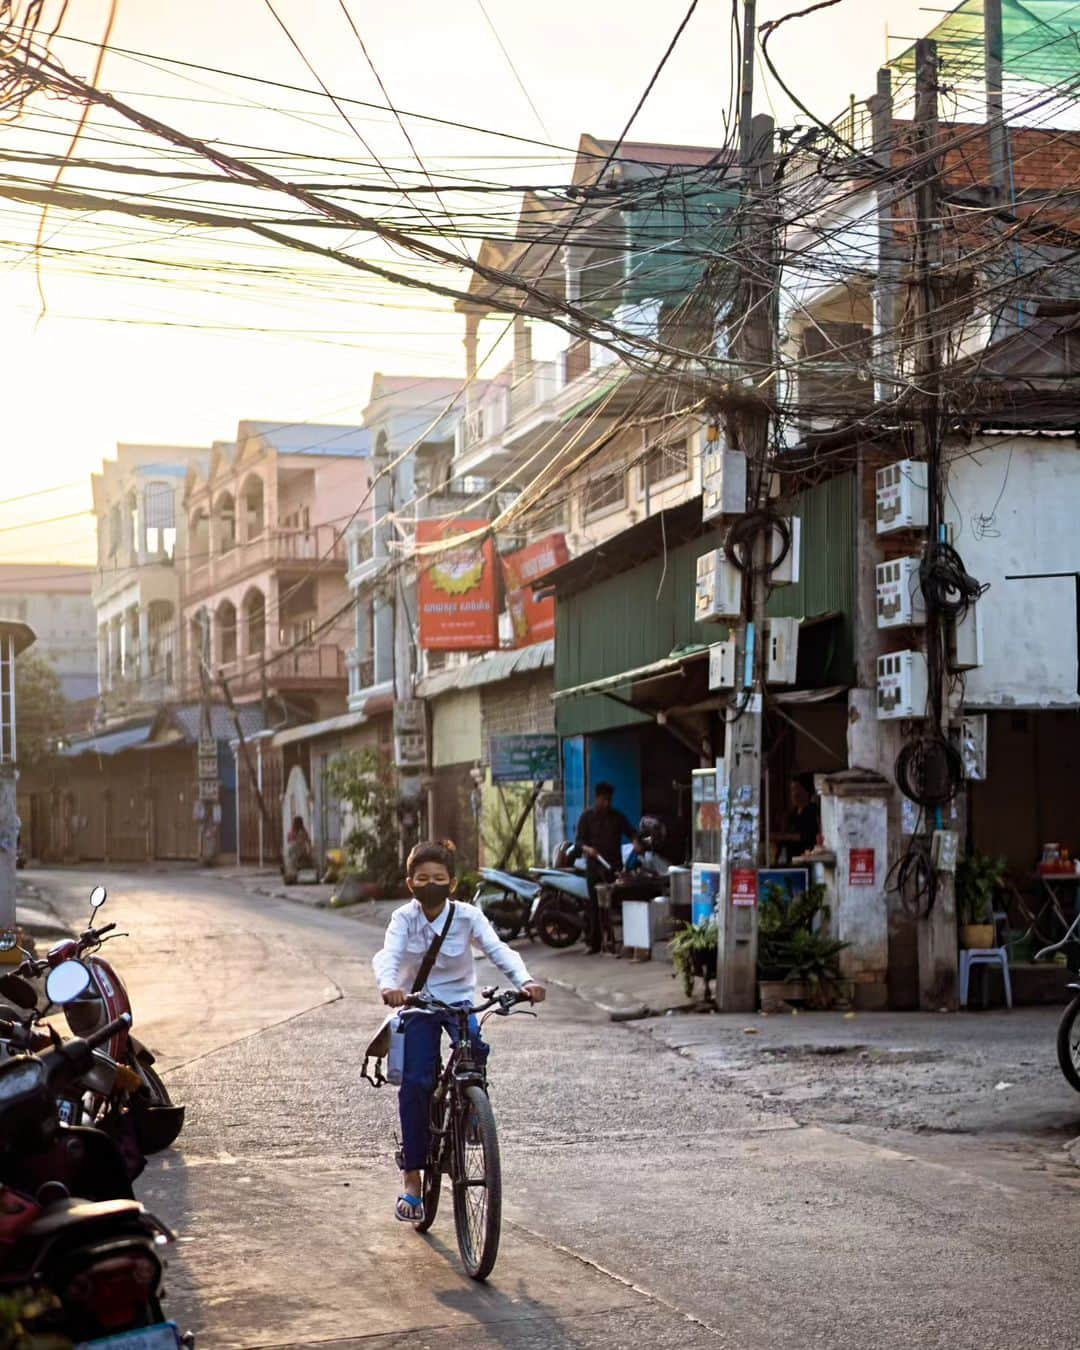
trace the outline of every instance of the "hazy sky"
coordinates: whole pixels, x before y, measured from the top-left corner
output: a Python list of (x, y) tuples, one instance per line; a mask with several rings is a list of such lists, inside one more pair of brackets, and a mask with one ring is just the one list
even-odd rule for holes
[[(89, 505), (89, 474), (119, 441), (201, 444), (231, 436), (239, 419), (359, 421), (373, 373), (461, 374), (460, 321), (434, 298), (396, 296), (345, 272), (234, 238), (51, 212), (45, 233), (52, 251), (40, 268), (48, 309), (41, 318), (31, 250), (37, 218), (33, 208), (0, 201), (0, 349), (3, 355), (5, 499), (63, 485), (63, 490), (0, 506), (0, 561), (92, 558), (93, 527), (89, 518), (33, 525)], [(476, 0), (397, 0), (391, 5), (346, 1), (393, 102), (402, 108), (573, 147), (581, 131), (611, 138), (619, 133), (685, 10), (685, 0), (636, 5), (620, 0), (483, 1), (537, 110), (530, 108)], [(290, 172), (298, 155), (369, 160), (357, 134), (405, 180), (416, 165), (396, 123), (386, 113), (352, 108), (352, 130), (327, 101), (199, 71), (110, 54), (101, 83), (141, 108), (194, 134), (288, 155)], [(112, 45), (312, 88), (312, 76), (262, 0), (121, 0)], [(770, 44), (770, 54), (799, 97), (827, 119), (842, 110), (851, 92), (864, 99), (886, 54), (886, 31), (909, 37), (927, 30), (939, 16), (907, 0), (844, 0), (833, 8), (786, 25)], [(635, 125), (631, 138), (709, 144), (721, 141), (729, 88), (731, 5), (704, 0)], [(557, 151), (409, 120), (415, 145), (429, 170), (516, 183), (558, 183), (566, 160)], [(383, 97), (336, 0), (274, 0), (275, 7), (326, 85), (336, 93), (381, 103)], [(64, 147), (70, 124), (56, 118), (68, 105), (38, 104), (33, 117), (0, 126), (0, 155)], [(162, 274), (157, 259), (204, 263), (215, 251), (282, 269), (272, 281), (218, 286), (199, 267)], [(108, 0), (71, 0), (64, 32), (85, 39), (100, 35)], [(80, 155), (108, 158), (111, 127), (95, 113)], [(94, 49), (61, 39), (53, 51), (72, 70), (89, 74)], [(789, 122), (793, 113), (779, 92), (763, 80), (758, 106)], [(115, 275), (115, 254), (143, 257), (139, 278)], [(803, 6), (794, 0), (758, 4), (759, 22)], [(0, 163), (3, 174), (53, 172)], [(373, 181), (361, 162), (357, 181)]]

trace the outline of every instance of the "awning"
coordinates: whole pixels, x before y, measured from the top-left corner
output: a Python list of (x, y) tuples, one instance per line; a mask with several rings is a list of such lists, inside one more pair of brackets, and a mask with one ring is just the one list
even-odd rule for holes
[(692, 649), (616, 675), (605, 677), (567, 689), (556, 691), (553, 695), (554, 701), (604, 694), (682, 673), (684, 665), (689, 661), (707, 656), (708, 647)]
[(819, 703), (829, 701), (847, 693), (849, 685), (837, 685), (824, 688), (803, 690), (788, 690), (781, 692), (768, 694), (768, 702), (791, 706)]
[(306, 724), (282, 730), (273, 735), (272, 744), (275, 748), (320, 737), (326, 735), (352, 730), (368, 722), (368, 717), (363, 710), (337, 716), (318, 722)]
[(144, 744), (148, 740), (153, 724), (151, 720), (143, 724), (106, 733), (70, 744), (60, 752), (61, 757), (73, 758), (86, 754), (111, 756)]
[(493, 653), (477, 658), (459, 666), (436, 672), (418, 681), (416, 689), (418, 697), (429, 699), (451, 691), (478, 687), (552, 666), (554, 662), (554, 640), (549, 640), (523, 648)]

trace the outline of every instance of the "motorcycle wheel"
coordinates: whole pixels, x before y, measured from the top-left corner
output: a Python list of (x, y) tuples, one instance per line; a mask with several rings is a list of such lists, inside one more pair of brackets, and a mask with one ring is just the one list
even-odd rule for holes
[(584, 930), (584, 925), (579, 917), (560, 907), (554, 899), (548, 899), (541, 902), (535, 917), (534, 924), (536, 933), (545, 944), (556, 949), (564, 949), (571, 946), (580, 939)]
[(1057, 1036), (1057, 1052), (1060, 1068), (1066, 1080), (1074, 1090), (1080, 1092), (1080, 1023), (1080, 997), (1076, 997), (1066, 1008), (1059, 1024)]

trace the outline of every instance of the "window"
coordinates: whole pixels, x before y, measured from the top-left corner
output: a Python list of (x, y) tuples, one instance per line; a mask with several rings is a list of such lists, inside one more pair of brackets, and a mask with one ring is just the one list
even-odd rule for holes
[(586, 485), (583, 500), (583, 515), (586, 520), (616, 510), (625, 505), (626, 494), (624, 469), (620, 468), (598, 476)]
[(639, 473), (642, 491), (647, 491), (670, 480), (687, 478), (689, 470), (688, 442), (683, 439), (650, 447), (640, 467)]
[(146, 548), (148, 553), (165, 555), (171, 559), (174, 555), (176, 535), (175, 500), (172, 486), (166, 483), (149, 483), (144, 490), (144, 512), (146, 528)]
[(558, 496), (549, 501), (543, 501), (535, 507), (528, 510), (525, 517), (525, 522), (530, 533), (537, 537), (563, 529), (565, 525), (567, 504), (565, 496)]

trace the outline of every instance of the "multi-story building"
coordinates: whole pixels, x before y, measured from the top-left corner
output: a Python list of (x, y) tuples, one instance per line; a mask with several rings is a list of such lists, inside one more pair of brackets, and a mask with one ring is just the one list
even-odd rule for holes
[(360, 427), (242, 421), (235, 442), (214, 444), (205, 462), (190, 466), (183, 495), (188, 545), (183, 581), (184, 687), (188, 697), (199, 698), (205, 675), (212, 683), (224, 676), (237, 703), (274, 699), (284, 704), (280, 721), (313, 719), (345, 711), (348, 683), (346, 655), (354, 625), (347, 582), (347, 528), (364, 515), (372, 477), (371, 434)]
[[(738, 199), (737, 176), (729, 155), (713, 148), (613, 142), (581, 137), (570, 203), (526, 196), (516, 240), (484, 242), (480, 261), (526, 278), (534, 292), (513, 321), (513, 360), (484, 387), (475, 381), (482, 336), (502, 321), (497, 304), (507, 296), (482, 278), (472, 282), (470, 300), (457, 305), (464, 317), (468, 405), (457, 435), (452, 474), (497, 483), (509, 499), (493, 503), (503, 556), (557, 541), (551, 556), (596, 555), (582, 572), (597, 580), (612, 571), (610, 542), (626, 534), (629, 563), (641, 562), (649, 549), (660, 550), (665, 514), (700, 494), (700, 464), (705, 422), (699, 410), (707, 363), (718, 357), (718, 301), (710, 297), (706, 274), (728, 237), (730, 209)], [(469, 816), (456, 802), (490, 768), (492, 736), (560, 731), (567, 747), (562, 774), (566, 808), (563, 827), (572, 831), (590, 784), (603, 777), (618, 782), (621, 805), (629, 812), (642, 809), (644, 764), (662, 765), (666, 783), (699, 762), (690, 751), (625, 703), (602, 697), (553, 703), (555, 687), (579, 685), (636, 664), (668, 655), (685, 625), (674, 624), (673, 587), (686, 576), (683, 566), (653, 576), (653, 595), (634, 590), (632, 604), (611, 588), (586, 625), (551, 640), (550, 625), (523, 639), (504, 621), (500, 651), (450, 660), (442, 670), (426, 670), (416, 686), (431, 708), (433, 775), (458, 787), (434, 807), (446, 829)], [(595, 325), (596, 338), (573, 337), (544, 315), (545, 294), (567, 303)], [(488, 785), (479, 809), (486, 820), (504, 809)], [(608, 321), (621, 336), (605, 340)]]
[(50, 661), (59, 677), (64, 696), (73, 703), (91, 699), (98, 693), (94, 605), (91, 598), (92, 574), (83, 566), (49, 562), (26, 564), (0, 563), (0, 618), (28, 623), (35, 633), (36, 639), (33, 650)]
[(97, 678), (102, 714), (106, 720), (130, 715), (177, 696), (180, 677), (180, 575), (188, 548), (182, 507), (183, 479), (191, 466), (206, 461), (206, 450), (190, 447), (120, 444), (115, 459), (103, 462), (101, 471), (91, 477), (98, 532), (98, 555), (92, 597), (97, 619)]

